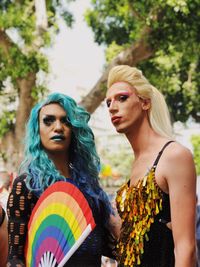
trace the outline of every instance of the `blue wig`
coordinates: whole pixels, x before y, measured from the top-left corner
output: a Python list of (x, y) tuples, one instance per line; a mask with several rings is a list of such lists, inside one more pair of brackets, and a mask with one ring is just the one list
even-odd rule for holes
[(20, 171), (27, 174), (26, 182), (29, 189), (39, 196), (46, 188), (57, 181), (63, 180), (67, 179), (59, 173), (54, 164), (45, 151), (42, 146), (39, 131), (39, 114), (42, 107), (52, 103), (57, 103), (66, 111), (67, 117), (72, 130), (72, 136), (69, 155), (71, 172), (73, 180), (82, 191), (93, 197), (98, 205), (103, 205), (105, 212), (105, 218), (111, 213), (111, 208), (110, 203), (106, 194), (101, 188), (99, 184), (99, 180), (98, 176), (99, 172), (100, 160), (97, 154), (94, 141), (94, 136), (88, 124), (90, 117), (89, 113), (85, 111), (82, 107), (78, 106), (73, 99), (63, 94), (57, 93), (52, 93), (44, 101), (35, 105), (31, 112), (26, 128), (25, 145), (25, 158), (20, 167)]

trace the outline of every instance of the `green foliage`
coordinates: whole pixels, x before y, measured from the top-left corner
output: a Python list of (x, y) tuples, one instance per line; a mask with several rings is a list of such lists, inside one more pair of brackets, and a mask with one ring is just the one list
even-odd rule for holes
[(200, 135), (194, 135), (191, 137), (191, 141), (193, 146), (194, 155), (194, 159), (196, 167), (197, 175), (200, 175)]
[(92, 8), (86, 12), (85, 16), (88, 24), (93, 30), (96, 43), (107, 45), (106, 55), (107, 63), (111, 61), (122, 48), (132, 45), (140, 39), (141, 37), (145, 39), (148, 44), (150, 49), (154, 52), (150, 59), (140, 63), (138, 67), (142, 69), (151, 82), (162, 91), (171, 107), (172, 116), (175, 121), (179, 120), (185, 122), (191, 115), (196, 121), (200, 121), (200, 86), (200, 75), (199, 71), (200, 67), (200, 37), (199, 33), (200, 25), (200, 0), (194, 0), (117, 0), (91, 0)]
[[(29, 74), (27, 73), (33, 72), (37, 73), (40, 69), (46, 72), (48, 71), (48, 62), (45, 56), (38, 52), (33, 51), (28, 54), (29, 55), (24, 55), (17, 46), (14, 46), (9, 49), (9, 59), (8, 57), (7, 59), (1, 49), (0, 52), (0, 58), (1, 62), (0, 69), (0, 78), (3, 82), (7, 77), (11, 77), (13, 82), (15, 83), (16, 79), (20, 78), (24, 78)], [(16, 64), (10, 64), (12, 60)]]
[(68, 26), (71, 27), (74, 21), (74, 19), (71, 13), (65, 10), (66, 11), (61, 12), (61, 15)]
[(173, 47), (171, 47), (168, 54), (166, 54), (162, 51), (158, 51), (153, 58), (147, 61), (140, 63), (139, 66), (144, 72), (151, 82), (153, 84), (162, 91), (165, 96), (167, 102), (172, 116), (172, 121), (179, 121), (186, 122), (189, 116), (193, 116), (194, 119), (199, 120), (198, 115), (200, 108), (200, 89), (198, 85), (200, 81), (200, 74), (198, 68), (199, 68), (196, 62), (193, 62), (186, 59), (183, 53), (175, 51)]
[(122, 51), (124, 50), (124, 47), (117, 44), (115, 43), (117, 42), (112, 42), (108, 48), (107, 47), (105, 54), (107, 63), (108, 62), (109, 62)]
[(1, 117), (0, 115), (0, 138), (1, 138), (13, 127), (15, 120), (15, 111), (4, 111), (2, 115)]
[(41, 85), (38, 85), (33, 88), (32, 89), (31, 96), (35, 101), (36, 102), (44, 96), (46, 92), (47, 91), (45, 86)]
[(30, 44), (34, 40), (35, 24), (34, 6), (34, 2), (32, 1), (24, 1), (24, 3), (23, 4), (19, 3), (11, 3), (7, 6), (6, 13), (5, 10), (1, 10), (0, 15), (0, 28), (3, 29), (10, 29), (13, 27), (18, 30), (18, 32), (23, 40), (26, 44)]
[[(0, 0), (0, 32), (1, 36), (0, 45), (0, 95), (3, 95), (6, 88), (5, 81), (9, 80), (14, 88), (14, 93), (8, 109), (20, 96), (20, 89), (17, 82), (20, 78), (26, 80), (30, 73), (38, 74), (39, 72), (48, 73), (48, 61), (43, 52), (45, 48), (52, 44), (55, 34), (57, 34), (59, 30), (57, 21), (62, 17), (68, 26), (72, 26), (74, 21), (73, 16), (68, 9), (69, 5), (73, 0), (46, 0), (46, 7), (48, 24), (48, 28), (45, 30), (37, 31), (36, 26), (35, 1), (33, 0), (16, 1), (6, 0)], [(14, 116), (16, 111), (10, 112), (6, 110), (2, 114), (0, 124), (0, 138), (14, 126)], [(47, 90), (45, 84), (38, 84), (35, 80), (35, 85), (31, 91), (31, 96), (33, 100), (37, 101), (40, 97), (44, 95)]]

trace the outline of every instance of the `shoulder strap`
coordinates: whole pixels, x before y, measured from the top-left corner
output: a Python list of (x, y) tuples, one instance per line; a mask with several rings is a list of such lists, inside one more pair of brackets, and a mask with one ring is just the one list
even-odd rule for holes
[(156, 159), (154, 162), (153, 167), (156, 168), (160, 158), (162, 154), (165, 149), (170, 143), (174, 142), (175, 141), (171, 140), (166, 143), (158, 154), (157, 158)]

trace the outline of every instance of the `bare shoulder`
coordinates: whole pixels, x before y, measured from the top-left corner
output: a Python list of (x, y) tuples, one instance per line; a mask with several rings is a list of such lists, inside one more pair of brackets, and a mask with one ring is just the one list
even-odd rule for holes
[(191, 151), (187, 148), (181, 144), (177, 142), (173, 142), (168, 148), (166, 152), (166, 155), (167, 159), (170, 163), (187, 162), (193, 162), (193, 156)]
[[(186, 181), (194, 181), (195, 183), (196, 175), (195, 166), (192, 153), (189, 149), (177, 142), (173, 142), (168, 148), (166, 152), (165, 163), (166, 163), (165, 167), (165, 176), (168, 181), (173, 181), (173, 183), (180, 180), (185, 182)], [(173, 178), (176, 177), (176, 179)]]
[(164, 191), (168, 193), (172, 188), (174, 189), (176, 188), (175, 184), (177, 184), (181, 189), (180, 184), (185, 184), (189, 182), (190, 183), (195, 184), (196, 174), (194, 162), (192, 152), (187, 148), (181, 144), (177, 142), (173, 142), (168, 145), (165, 149), (161, 157), (156, 171), (157, 182), (162, 189)]

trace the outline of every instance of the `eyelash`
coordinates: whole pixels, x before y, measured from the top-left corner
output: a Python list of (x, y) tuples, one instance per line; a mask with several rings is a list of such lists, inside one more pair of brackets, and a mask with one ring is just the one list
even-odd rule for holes
[(56, 120), (53, 118), (48, 117), (43, 119), (43, 123), (47, 126), (49, 126)]
[(71, 125), (67, 117), (66, 118), (62, 118), (61, 121), (61, 122), (67, 126), (70, 126)]
[[(55, 122), (55, 118), (47, 117), (43, 119), (43, 123), (47, 126), (50, 126)], [(66, 125), (66, 126), (70, 126), (70, 123), (67, 118), (61, 118), (60, 122)]]
[[(127, 100), (129, 96), (127, 95), (119, 95), (117, 98), (117, 99), (119, 102), (123, 102)], [(111, 100), (107, 100), (106, 103), (106, 104), (109, 109), (111, 102)]]
[(109, 108), (111, 103), (110, 99), (109, 101), (108, 99), (106, 102), (107, 107)]
[(128, 97), (128, 95), (120, 95), (119, 97), (119, 101), (122, 102), (126, 101)]

